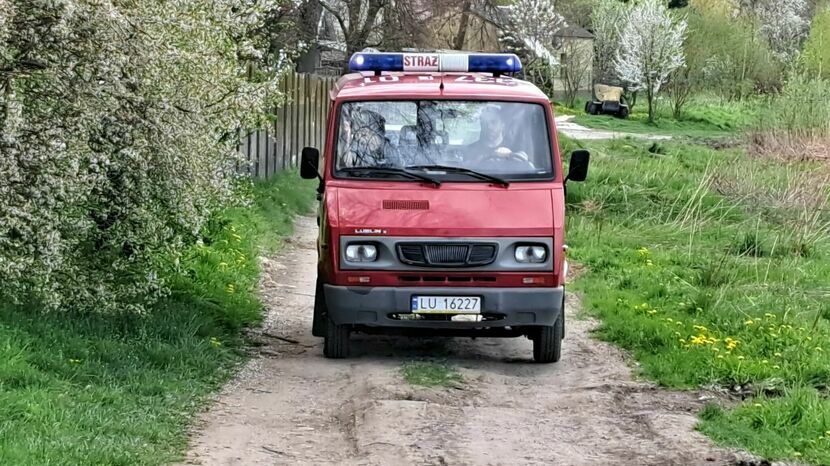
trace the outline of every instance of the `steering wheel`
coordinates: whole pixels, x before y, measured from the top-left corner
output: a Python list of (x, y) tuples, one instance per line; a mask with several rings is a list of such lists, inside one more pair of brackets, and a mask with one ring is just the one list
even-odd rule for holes
[(501, 163), (505, 161), (509, 161), (518, 162), (532, 166), (527, 157), (519, 153), (511, 151), (509, 154), (505, 155), (492, 154), (482, 159), (482, 162), (487, 164), (492, 163)]

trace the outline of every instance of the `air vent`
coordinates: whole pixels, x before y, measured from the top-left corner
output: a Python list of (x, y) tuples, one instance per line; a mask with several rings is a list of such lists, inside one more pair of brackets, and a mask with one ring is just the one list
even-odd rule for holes
[(429, 201), (423, 200), (383, 200), (383, 209), (388, 210), (429, 210)]

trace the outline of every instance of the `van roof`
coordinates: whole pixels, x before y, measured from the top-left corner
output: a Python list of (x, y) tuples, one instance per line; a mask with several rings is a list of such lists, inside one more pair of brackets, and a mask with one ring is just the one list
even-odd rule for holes
[(433, 98), (466, 100), (489, 99), (500, 99), (522, 101), (549, 101), (548, 97), (532, 83), (507, 76), (494, 77), (491, 73), (427, 72), (384, 72), (378, 76), (371, 72), (345, 74), (339, 79), (331, 92), (331, 98), (339, 100), (379, 99), (386, 98), (399, 99), (404, 98), (427, 99)]

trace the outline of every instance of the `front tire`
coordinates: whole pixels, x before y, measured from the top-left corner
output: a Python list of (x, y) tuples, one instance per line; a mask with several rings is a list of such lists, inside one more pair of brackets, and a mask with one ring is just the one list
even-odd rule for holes
[(350, 327), (345, 325), (337, 325), (329, 318), (327, 318), (324, 341), (324, 357), (332, 359), (340, 359), (348, 357), (350, 350)]
[(327, 313), (328, 314), (322, 282), (317, 278), (315, 293), (312, 328), (312, 335), (316, 337), (325, 337)]
[(559, 361), (561, 357), (561, 350), (564, 333), (564, 314), (561, 314), (553, 326), (544, 326), (537, 329), (532, 339), (533, 343), (533, 357), (535, 362), (540, 363), (555, 363)]

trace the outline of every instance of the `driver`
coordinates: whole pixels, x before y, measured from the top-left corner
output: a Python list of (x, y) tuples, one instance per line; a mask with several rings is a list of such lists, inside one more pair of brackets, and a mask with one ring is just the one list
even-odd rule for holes
[(527, 157), (523, 152), (515, 153), (509, 148), (504, 145), (505, 141), (505, 123), (502, 117), (501, 109), (494, 105), (487, 105), (482, 111), (480, 115), (480, 133), (479, 140), (471, 144), (468, 148), (469, 153), (468, 158), (471, 162), (476, 163), (487, 161), (509, 160), (511, 156), (521, 158), (527, 161)]

